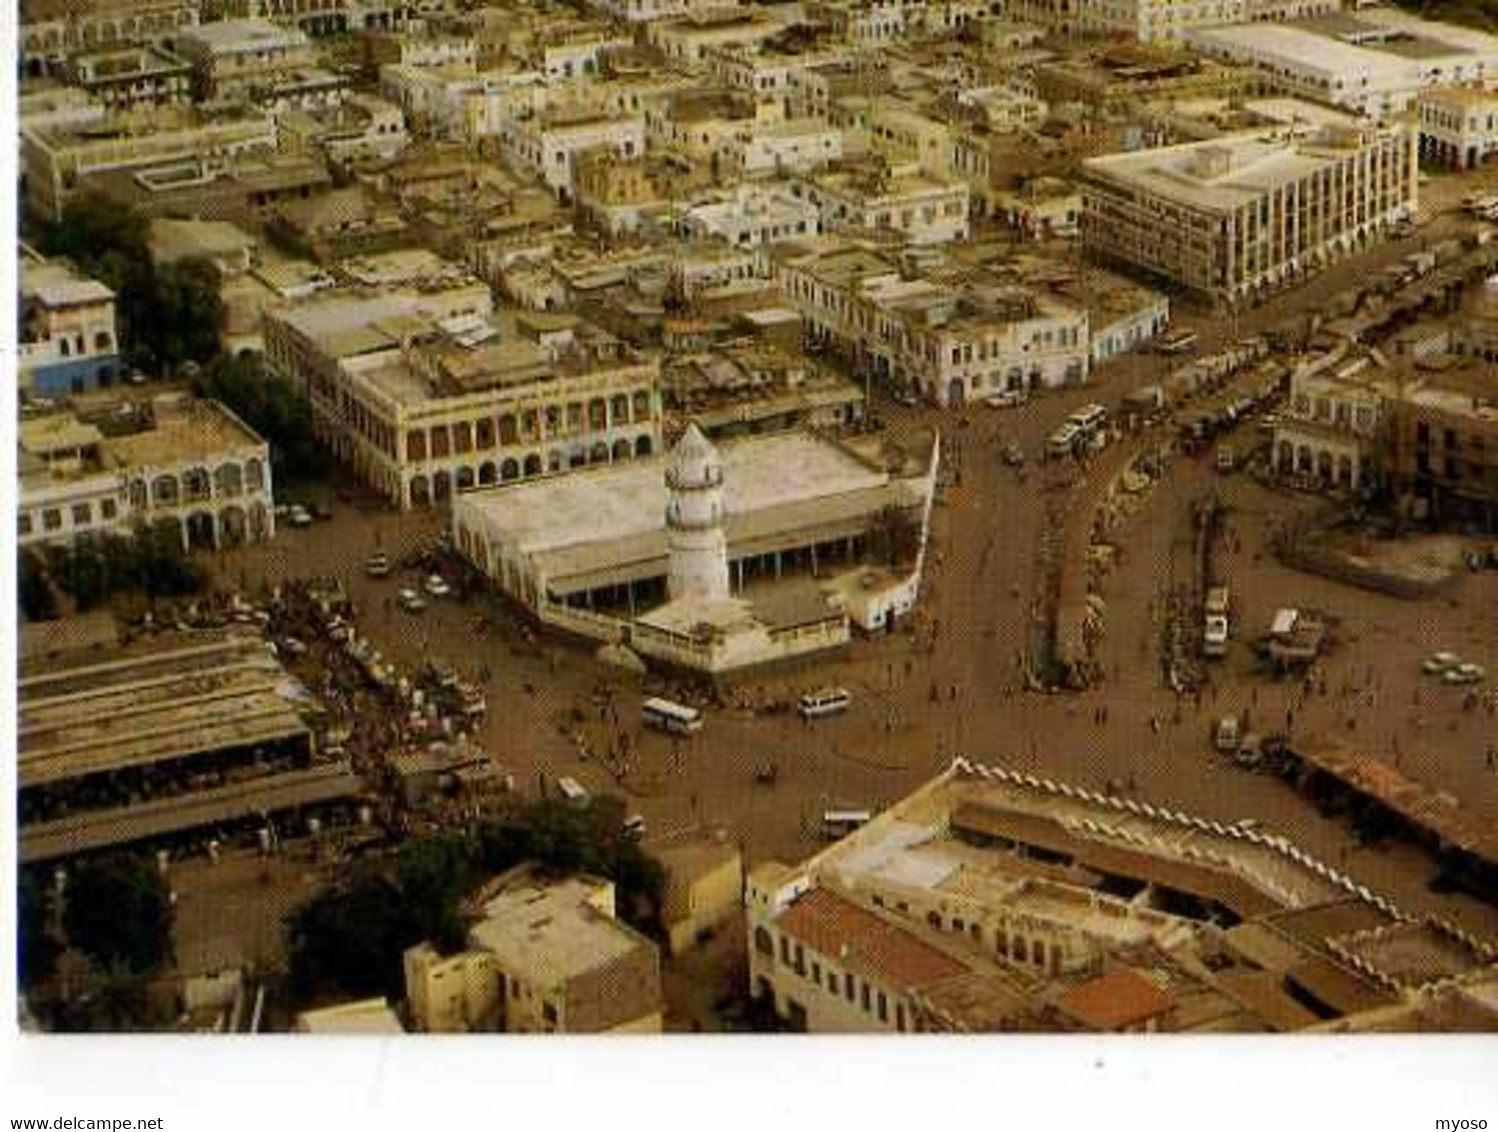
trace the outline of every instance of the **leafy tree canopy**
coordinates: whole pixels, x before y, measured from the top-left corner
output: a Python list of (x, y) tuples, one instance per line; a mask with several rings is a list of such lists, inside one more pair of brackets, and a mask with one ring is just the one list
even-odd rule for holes
[(103, 967), (121, 967), (133, 973), (152, 973), (170, 965), (173, 956), (172, 933), (174, 915), (166, 883), (151, 861), (139, 855), (117, 854), (84, 863), (75, 872), (66, 888), (63, 921), (68, 941)]

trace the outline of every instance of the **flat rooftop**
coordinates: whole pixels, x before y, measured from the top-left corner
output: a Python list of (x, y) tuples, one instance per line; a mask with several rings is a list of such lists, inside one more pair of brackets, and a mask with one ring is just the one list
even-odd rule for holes
[(115, 808), (93, 810), (22, 827), (18, 856), (22, 864), (38, 863), (172, 834), (265, 817), (280, 811), (354, 798), (363, 786), (349, 763), (339, 762), (263, 777), (178, 796), (155, 799)]
[(267, 446), (262, 438), (217, 402), (206, 400), (195, 400), (183, 405), (156, 408), (154, 427), (133, 435), (109, 438), (102, 442), (103, 450), (117, 462), (133, 466), (155, 467), (177, 463), (214, 459), (236, 449)]
[(202, 753), (288, 739), (310, 739), (309, 730), (300, 713), (308, 694), (276, 661), (263, 639), (212, 632), (175, 635), (167, 639), (23, 665), (18, 685), (18, 786), (42, 786), (99, 772), (148, 765)]
[[(467, 494), (463, 501), (489, 516), (526, 553), (555, 550), (578, 542), (617, 538), (662, 530), (667, 494), (664, 479), (665, 457), (657, 457), (532, 483)], [(723, 463), (725, 508), (729, 515), (747, 515), (780, 505), (882, 486), (888, 478), (838, 446), (803, 431), (724, 441), (718, 447)]]
[(527, 978), (545, 984), (556, 984), (600, 969), (650, 943), (595, 905), (603, 882), (579, 876), (552, 879), (528, 870), (483, 898), (482, 919), (469, 929), (469, 946), (494, 953), (508, 971), (524, 971)]
[(1090, 175), (1120, 182), (1134, 189), (1193, 208), (1210, 211), (1230, 210), (1257, 200), (1277, 188), (1304, 179), (1355, 151), (1347, 145), (1330, 146), (1330, 139), (1308, 136), (1290, 140), (1276, 140), (1264, 132), (1257, 131), (1204, 141), (1089, 159), (1083, 164)]

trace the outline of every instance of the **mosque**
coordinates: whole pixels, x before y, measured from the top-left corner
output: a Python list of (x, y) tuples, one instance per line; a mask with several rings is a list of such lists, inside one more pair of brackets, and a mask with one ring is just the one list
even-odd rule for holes
[[(540, 622), (631, 651), (647, 662), (718, 675), (844, 646), (855, 629), (883, 631), (914, 607), (919, 590), (939, 456), (939, 440), (934, 430), (898, 442), (881, 433), (848, 437), (798, 431), (746, 436), (715, 445), (692, 423), (665, 456), (582, 470), (563, 476), (468, 491), (453, 500), (453, 543), (467, 559)], [(895, 514), (917, 536), (912, 554), (897, 564), (869, 561)]]

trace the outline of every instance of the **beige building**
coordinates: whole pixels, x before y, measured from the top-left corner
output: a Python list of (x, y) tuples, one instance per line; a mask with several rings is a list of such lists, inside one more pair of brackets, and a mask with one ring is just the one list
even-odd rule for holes
[(472, 903), (478, 918), (469, 930), (467, 949), (444, 960), (427, 944), (405, 953), (407, 992), (413, 1024), (423, 1032), (459, 1032), (479, 1029), (513, 1033), (571, 1034), (660, 1033), (663, 1014), (659, 952), (652, 942), (616, 917), (614, 884), (606, 880), (581, 875), (549, 876), (534, 866), (522, 865), (488, 883)]
[(274, 535), (274, 505), (268, 444), (222, 405), (213, 401), (160, 396), (151, 405), (148, 419), (132, 434), (108, 436), (64, 413), (22, 422), (23, 475), (18, 524), (21, 544), (69, 540), (81, 534), (103, 531), (128, 532), (134, 525), (168, 523), (181, 532), (184, 548), (222, 547), (262, 541)]
[[(813, 1032), (1030, 1031), (1246, 1033), (1297, 1031), (1423, 999), (1428, 990), (1483, 973), (1492, 950), (1444, 921), (1411, 918), (1385, 899), (1279, 836), (959, 758), (948, 771), (797, 868), (768, 862), (752, 870), (745, 896), (752, 994), (794, 1029)], [(1417, 951), (1430, 963), (1417, 969), (1407, 958)]]
[(87, 124), (23, 126), (21, 134), (22, 201), (38, 218), (57, 219), (67, 199), (118, 172), (149, 182), (154, 177), (167, 177), (175, 181), (202, 176), (240, 156), (274, 151), (277, 133), (273, 118), (246, 111), (220, 115), (183, 111), (145, 126), (113, 117)]
[(700, 838), (651, 847), (652, 853), (666, 870), (666, 885), (662, 909), (671, 955), (678, 955), (690, 950), (707, 935), (727, 925), (737, 927), (743, 908), (744, 874), (742, 855), (737, 845), (723, 840)]
[(793, 183), (793, 192), (808, 199), (820, 209), (824, 228), (869, 232), (894, 232), (917, 244), (934, 244), (965, 240), (969, 233), (970, 190), (966, 182), (932, 177), (912, 165), (891, 166), (880, 160), (852, 171), (827, 171)]
[(438, 1033), (500, 1032), (503, 1028), (505, 997), (498, 958), (492, 952), (468, 950), (444, 957), (429, 943), (423, 943), (406, 950), (403, 959), (408, 1008), (415, 1027), (419, 1032)]
[(127, 45), (70, 56), (61, 68), (62, 76), (112, 113), (123, 113), (185, 104), (191, 101), (191, 65), (162, 47)]
[(1082, 37), (1123, 36), (1140, 42), (1179, 41), (1189, 29), (1255, 21), (1274, 22), (1338, 13), (1343, 7), (1343, 0), (1013, 0), (1005, 9), (1008, 18), (1042, 26), (1066, 35)]
[(310, 41), (304, 33), (262, 20), (226, 20), (203, 24), (178, 36), (178, 48), (193, 67), (196, 96), (203, 99), (255, 98), (276, 85), (289, 74), (313, 66), (315, 55)]
[(180, 29), (189, 28), (200, 22), (202, 0), (131, 0), (130, 4), (114, 0), (25, 0), (20, 5), (20, 56), (25, 74), (35, 76), (55, 72), (68, 55), (129, 45), (142, 45), (167, 39)]
[(370, 300), (341, 298), (279, 311), (267, 320), (266, 357), (280, 372), (295, 373), (309, 394), (314, 430), (361, 479), (403, 508), (441, 503), (465, 490), (646, 457), (659, 450), (660, 406), (657, 363), (636, 357), (618, 342), (575, 317), (537, 312), (510, 313), (495, 320), (475, 314), (444, 316), (423, 312), (418, 301), (389, 296)]
[(303, 1012), (297, 1015), (295, 1027), (297, 1033), (315, 1035), (342, 1035), (395, 1036), (405, 1034), (405, 1029), (385, 998), (371, 998)]
[(802, 312), (816, 337), (829, 341), (879, 378), (917, 393), (940, 406), (957, 405), (1004, 390), (1059, 386), (1084, 382), (1089, 369), (1089, 320), (1087, 310), (1023, 285), (977, 269), (960, 268), (908, 279), (892, 258), (860, 248), (839, 245), (810, 251), (789, 245), (776, 261), (776, 280), (786, 300)]
[(1214, 140), (1090, 159), (1083, 164), (1083, 240), (1094, 256), (1146, 270), (1222, 304), (1250, 303), (1385, 235), (1392, 227), (1415, 219), (1418, 175), (1414, 131), (1402, 126), (1245, 133)]
[(1446, 167), (1463, 170), (1488, 162), (1498, 151), (1498, 87), (1473, 86), (1438, 88), (1422, 91), (1417, 100), (1421, 157)]
[(644, 154), (646, 145), (644, 118), (637, 116), (612, 117), (587, 111), (573, 112), (544, 113), (514, 120), (506, 126), (503, 136), (506, 157), (517, 166), (536, 175), (564, 202), (573, 201), (576, 191), (575, 177), (578, 160), (584, 154), (604, 146), (625, 160)]
[(1290, 398), (1278, 417), (1273, 440), (1273, 467), (1276, 475), (1330, 490), (1357, 492), (1370, 488), (1377, 477), (1376, 462), (1387, 420), (1386, 401), (1397, 392), (1397, 379), (1379, 368), (1372, 356), (1339, 350), (1303, 364), (1291, 373)]

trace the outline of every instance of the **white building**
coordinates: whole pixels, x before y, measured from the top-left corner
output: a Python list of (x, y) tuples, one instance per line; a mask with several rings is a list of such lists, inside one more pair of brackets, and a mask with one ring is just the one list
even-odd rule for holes
[(1468, 169), (1488, 161), (1498, 152), (1498, 87), (1445, 87), (1422, 91), (1418, 98), (1418, 113), (1421, 157), (1454, 169)]
[[(674, 667), (716, 674), (791, 659), (847, 644), (851, 624), (878, 629), (912, 608), (919, 588), (937, 459), (934, 436), (914, 438), (890, 457), (889, 438), (863, 437), (834, 441), (796, 430), (736, 438), (715, 448), (692, 427), (670, 456), (587, 470), (570, 476), (470, 492), (454, 499), (454, 544), (469, 561), (542, 622), (591, 639), (628, 647), (643, 658)], [(861, 562), (869, 534), (889, 507), (908, 512), (920, 533), (915, 561), (883, 566)]]
[(1281, 129), (1229, 135), (1209, 141), (1111, 155), (1084, 161), (1083, 239), (1090, 253), (1171, 279), (1217, 302), (1250, 302), (1318, 270), (1415, 216), (1418, 190), (1414, 132), (1403, 125), (1390, 127)]
[(966, 280), (947, 282), (942, 277), (906, 279), (892, 260), (863, 249), (843, 246), (808, 254), (790, 249), (776, 260), (776, 278), (782, 294), (805, 316), (814, 336), (829, 343), (871, 374), (943, 406), (954, 406), (1001, 391), (1059, 386), (1084, 382), (1089, 370), (1089, 313), (1083, 306), (1070, 304), (1028, 287), (974, 273)]
[(736, 6), (738, 0), (591, 0), (594, 6), (616, 18), (631, 23), (648, 23), (653, 21), (701, 14)]
[(718, 237), (737, 247), (749, 248), (818, 234), (821, 230), (820, 210), (812, 203), (795, 197), (785, 189), (740, 185), (724, 198), (690, 207), (682, 217), (681, 226), (689, 238)]
[(125, 533), (138, 524), (170, 523), (181, 533), (184, 548), (220, 547), (261, 541), (274, 535), (274, 507), (268, 444), (218, 402), (159, 398), (153, 404), (148, 426), (128, 435), (105, 438), (99, 430), (65, 413), (22, 422), (20, 442), (23, 468), (18, 522), (20, 544), (69, 541), (81, 535), (109, 531)]
[(1421, 91), (1430, 87), (1479, 82), (1498, 73), (1498, 37), (1464, 28), (1417, 19), (1392, 9), (1378, 8), (1340, 15), (1335, 21), (1282, 24), (1266, 23), (1236, 25), (1192, 31), (1187, 37), (1189, 47), (1230, 62), (1255, 64), (1288, 93), (1347, 109), (1381, 122), (1412, 107)]
[(513, 122), (503, 133), (506, 154), (515, 164), (534, 173), (563, 201), (570, 201), (575, 194), (575, 171), (578, 156), (585, 151), (600, 147), (611, 149), (626, 159), (645, 153), (646, 137), (644, 118), (638, 116), (609, 117), (590, 114), (543, 114)]
[(1376, 447), (1381, 443), (1388, 401), (1397, 393), (1397, 381), (1379, 369), (1372, 358), (1341, 349), (1304, 363), (1292, 372), (1289, 399), (1278, 417), (1273, 439), (1273, 469), (1278, 476), (1327, 489), (1357, 492), (1372, 485)]
[(817, 119), (789, 119), (776, 122), (758, 122), (730, 140), (722, 155), (722, 162), (728, 175), (744, 178), (791, 173), (809, 173), (843, 157), (843, 139), (841, 130)]
[(689, 599), (721, 600), (729, 597), (729, 576), (723, 489), (723, 467), (720, 457), (695, 424), (691, 424), (670, 454), (665, 467), (665, 482), (667, 490), (666, 527), (668, 566), (667, 594), (671, 600)]
[(970, 231), (970, 189), (965, 182), (933, 178), (909, 166), (894, 168), (878, 163), (856, 171), (823, 173), (797, 182), (793, 190), (818, 206), (825, 227), (898, 232), (915, 244), (939, 244), (967, 239)]
[(192, 64), (198, 97), (208, 99), (254, 97), (293, 71), (313, 66), (314, 58), (311, 42), (303, 32), (263, 20), (221, 20), (198, 25), (180, 32), (177, 41), (179, 51)]
[(18, 377), (21, 388), (41, 397), (60, 397), (102, 384), (107, 385), (123, 375), (116, 326), (115, 294), (101, 282), (83, 276), (69, 264), (61, 261), (38, 261), (25, 257), (20, 264), (21, 283), (19, 309)]

